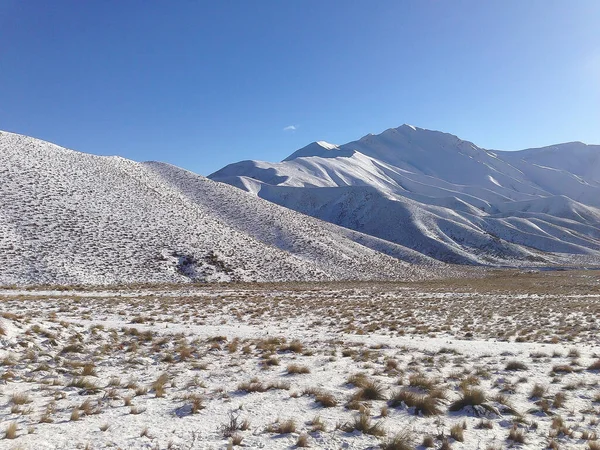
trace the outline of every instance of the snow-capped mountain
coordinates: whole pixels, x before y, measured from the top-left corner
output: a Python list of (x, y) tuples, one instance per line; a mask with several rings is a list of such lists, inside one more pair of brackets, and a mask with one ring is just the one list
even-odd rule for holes
[(209, 176), (213, 180), (227, 183), (288, 208), (410, 248), (424, 255), (448, 262), (476, 264), (520, 265), (540, 262), (567, 263), (576, 261), (597, 264), (600, 256), (600, 146), (576, 142), (514, 152), (486, 150), (450, 134), (404, 125), (339, 146), (320, 141), (300, 149), (279, 163), (244, 161), (227, 166)]
[(37, 139), (0, 131), (0, 285), (19, 284), (95, 284), (137, 282), (165, 282), (195, 280), (262, 280), (407, 279), (426, 276), (432, 271), (404, 262), (411, 261), (437, 267), (437, 272), (444, 272), (442, 265), (418, 253), (388, 241), (339, 227), (292, 211), (231, 187), (167, 164), (159, 163), (140, 163), (117, 157), (103, 157), (76, 152)]

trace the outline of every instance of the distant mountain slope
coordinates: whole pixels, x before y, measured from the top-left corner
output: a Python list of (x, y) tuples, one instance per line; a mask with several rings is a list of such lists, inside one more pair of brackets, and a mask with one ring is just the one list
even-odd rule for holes
[[(428, 276), (446, 270), (440, 264), (420, 254), (390, 242), (335, 226), (278, 206), (234, 188), (168, 165), (159, 163), (138, 163), (118, 157), (103, 157), (80, 153), (32, 138), (0, 131), (0, 284), (50, 283), (55, 284), (88, 284), (206, 280), (257, 280), (406, 279)], [(429, 268), (419, 268), (395, 258), (427, 264)]]
[(404, 125), (339, 146), (320, 141), (306, 146), (279, 163), (248, 161), (232, 164), (212, 174), (208, 178), (233, 185), (275, 203), (336, 224), (396, 243), (442, 261), (459, 263), (512, 265), (569, 260), (572, 256), (596, 262), (600, 254), (600, 147), (577, 142), (515, 152), (489, 151), (449, 134)]

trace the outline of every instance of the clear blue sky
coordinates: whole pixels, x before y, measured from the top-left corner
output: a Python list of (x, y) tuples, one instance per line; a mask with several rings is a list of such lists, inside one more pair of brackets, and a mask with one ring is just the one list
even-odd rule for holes
[(97, 0), (0, 0), (0, 129), (39, 137), (67, 147), (96, 154), (117, 154), (131, 159), (167, 161), (205, 175), (229, 163), (244, 159), (279, 160), (315, 139), (342, 143), (404, 123), (450, 132), (486, 148), (509, 150), (575, 140), (600, 144), (600, 0), (350, 1), (317, 0), (237, 1)]

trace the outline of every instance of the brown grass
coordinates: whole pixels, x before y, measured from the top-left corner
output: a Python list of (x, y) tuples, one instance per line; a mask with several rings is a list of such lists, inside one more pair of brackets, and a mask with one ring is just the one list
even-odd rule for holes
[(19, 430), (17, 423), (13, 422), (6, 427), (5, 432), (5, 438), (8, 439), (14, 439), (17, 437), (17, 433)]
[(421, 414), (425, 416), (439, 415), (443, 412), (440, 408), (440, 398), (429, 395), (416, 393), (405, 389), (396, 391), (392, 394), (388, 403), (392, 407), (398, 407), (404, 404), (409, 408), (414, 407), (416, 415)]
[(393, 438), (386, 441), (381, 444), (381, 448), (384, 450), (414, 450), (414, 446), (413, 444), (414, 438), (412, 434), (408, 431), (404, 431), (395, 435)]
[(287, 373), (290, 374), (306, 374), (310, 373), (310, 369), (308, 367), (296, 364), (291, 364), (287, 366)]
[(467, 406), (471, 406), (480, 405), (486, 402), (487, 400), (485, 393), (479, 389), (467, 389), (461, 393), (461, 397), (457, 400), (449, 405), (449, 410), (455, 412), (461, 410)]
[(369, 415), (365, 413), (359, 413), (353, 420), (353, 421), (342, 426), (342, 429), (347, 432), (359, 431), (365, 434), (376, 436), (385, 436), (386, 433), (383, 427), (381, 421), (373, 424)]

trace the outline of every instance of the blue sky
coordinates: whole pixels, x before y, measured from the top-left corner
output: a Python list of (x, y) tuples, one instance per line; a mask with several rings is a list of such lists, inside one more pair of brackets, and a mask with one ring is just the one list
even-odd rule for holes
[(280, 160), (313, 140), (325, 140), (339, 144), (404, 123), (450, 132), (484, 147), (510, 150), (573, 140), (600, 143), (600, 0), (383, 1), (283, 0), (272, 1), (128, 0), (79, 1), (1, 0), (0, 5), (0, 129), (35, 136), (71, 148), (95, 154), (117, 154), (135, 160), (163, 160), (206, 175), (231, 162), (246, 159)]

